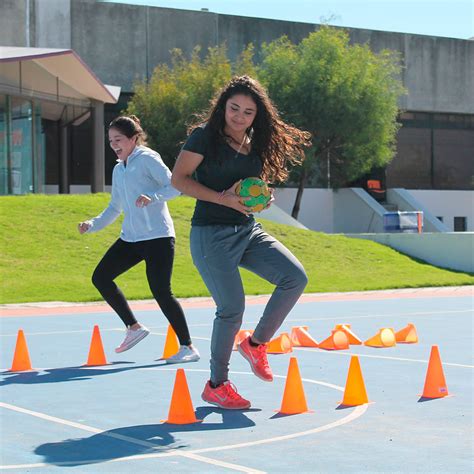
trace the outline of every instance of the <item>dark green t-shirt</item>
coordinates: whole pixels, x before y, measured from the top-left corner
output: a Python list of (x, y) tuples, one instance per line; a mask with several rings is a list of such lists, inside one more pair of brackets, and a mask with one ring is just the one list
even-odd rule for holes
[[(209, 188), (219, 192), (229, 189), (236, 181), (249, 177), (259, 177), (262, 171), (262, 163), (260, 158), (253, 150), (247, 155), (239, 153), (229, 145), (224, 143), (217, 146), (217, 152), (219, 160), (212, 156), (212, 150), (210, 146), (208, 133), (205, 126), (196, 128), (187, 139), (182, 149), (202, 155), (204, 159), (195, 171), (195, 177), (198, 182)], [(196, 226), (213, 225), (241, 225), (253, 220), (253, 215), (247, 216), (229, 207), (205, 201), (197, 200), (191, 224)]]

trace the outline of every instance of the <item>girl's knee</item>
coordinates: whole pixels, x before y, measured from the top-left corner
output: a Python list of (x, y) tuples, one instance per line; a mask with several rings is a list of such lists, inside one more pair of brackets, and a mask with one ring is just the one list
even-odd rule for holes
[(98, 289), (102, 288), (108, 284), (109, 280), (106, 278), (104, 276), (101, 272), (96, 269), (93, 273), (91, 279), (93, 285)]
[(308, 283), (308, 276), (303, 268), (296, 268), (295, 271), (288, 275), (287, 281), (285, 286), (292, 288), (298, 288), (302, 292)]
[(307, 285), (309, 280), (307, 275), (305, 271), (302, 269), (299, 273), (297, 278), (298, 286), (300, 286), (303, 290)]
[(216, 311), (216, 317), (222, 321), (225, 321), (231, 323), (242, 323), (243, 316), (245, 309), (245, 303), (240, 304), (226, 304), (228, 305), (218, 307)]

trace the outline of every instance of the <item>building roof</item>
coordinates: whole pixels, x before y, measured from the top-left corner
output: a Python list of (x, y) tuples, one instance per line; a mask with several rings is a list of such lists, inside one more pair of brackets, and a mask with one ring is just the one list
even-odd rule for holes
[(120, 94), (120, 87), (103, 84), (92, 71), (72, 49), (57, 49), (14, 47), (0, 47), (0, 90), (7, 93), (23, 95), (67, 105), (76, 105), (80, 107), (87, 107), (91, 100), (107, 103), (116, 103)]

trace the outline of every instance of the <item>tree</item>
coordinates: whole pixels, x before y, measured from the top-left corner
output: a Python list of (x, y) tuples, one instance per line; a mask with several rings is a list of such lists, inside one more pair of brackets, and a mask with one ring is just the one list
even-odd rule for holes
[(302, 167), (293, 170), (292, 177), (298, 181), (298, 190), (292, 216), (297, 218), (303, 192), (308, 180), (316, 174), (326, 171), (326, 184), (330, 187), (340, 187), (375, 168), (385, 166), (394, 157), (396, 133), (399, 127), (396, 121), (398, 111), (397, 102), (404, 89), (399, 78), (401, 68), (398, 54), (392, 51), (385, 50), (376, 54), (369, 49), (368, 45), (350, 45), (348, 33), (340, 29), (325, 26), (312, 33), (298, 45), (294, 45), (286, 36), (263, 46), (263, 59), (259, 71), (259, 76), (285, 119), (313, 133), (313, 144)]
[[(209, 48), (205, 57), (202, 60), (200, 46), (194, 49), (190, 59), (186, 59), (181, 51), (177, 49), (172, 51), (171, 66), (162, 63), (156, 67), (149, 83), (143, 82), (137, 82), (134, 86), (134, 95), (127, 108), (126, 113), (138, 115), (144, 128), (148, 132), (150, 146), (159, 151), (167, 165), (172, 168), (181, 146), (186, 137), (187, 126), (192, 120), (194, 115), (206, 109), (215, 93), (229, 81), (232, 75), (232, 66), (227, 57), (226, 46), (222, 46)], [(240, 74), (254, 72), (253, 57), (253, 48), (250, 44), (241, 54), (237, 60), (233, 70)]]

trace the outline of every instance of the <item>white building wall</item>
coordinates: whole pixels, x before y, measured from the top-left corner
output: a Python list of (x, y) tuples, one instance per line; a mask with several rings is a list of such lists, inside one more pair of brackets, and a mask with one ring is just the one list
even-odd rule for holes
[(443, 223), (447, 226), (450, 231), (454, 231), (454, 217), (467, 217), (467, 231), (474, 232), (474, 191), (436, 190), (407, 190), (417, 200), (426, 207), (437, 217), (443, 217)]
[[(474, 191), (425, 190), (406, 190), (434, 215), (443, 217), (443, 221), (450, 231), (454, 230), (454, 216), (467, 217), (467, 231), (474, 232)], [(344, 209), (336, 212), (335, 207), (338, 201), (336, 191), (329, 189), (316, 189), (312, 188), (304, 190), (298, 221), (310, 229), (330, 233), (341, 232), (340, 228), (335, 228), (334, 217), (340, 214)], [(276, 204), (287, 213), (291, 214), (297, 192), (296, 188), (282, 188), (275, 191)], [(341, 222), (340, 217), (336, 221)], [(357, 218), (356, 215), (350, 218)]]
[[(304, 190), (298, 220), (300, 222), (309, 229), (329, 233), (333, 233), (333, 212), (334, 202), (332, 189), (309, 188)], [(291, 215), (292, 210), (294, 205), (297, 192), (297, 188), (279, 188), (275, 190), (275, 204), (284, 211)]]
[(403, 253), (425, 261), (433, 265), (458, 271), (474, 273), (474, 234), (466, 232), (446, 232), (442, 233), (438, 232), (436, 233), (410, 234), (409, 233), (379, 234), (345, 234), (349, 237), (370, 240), (377, 242), (395, 249)]

